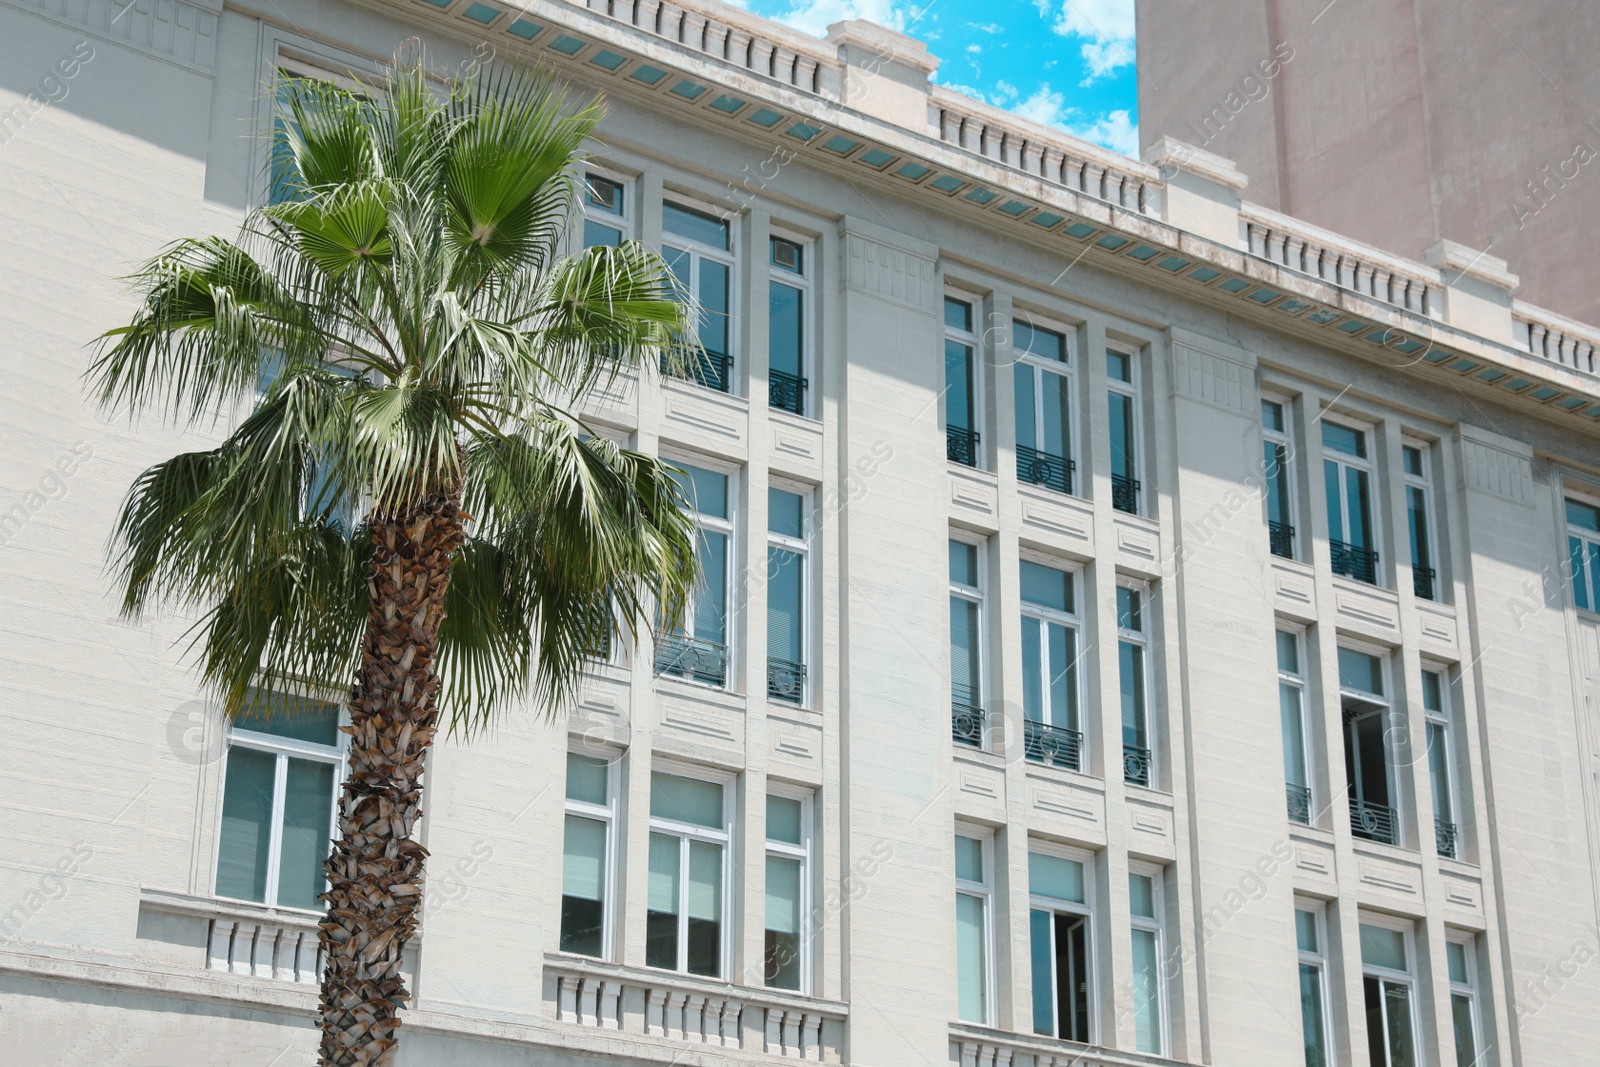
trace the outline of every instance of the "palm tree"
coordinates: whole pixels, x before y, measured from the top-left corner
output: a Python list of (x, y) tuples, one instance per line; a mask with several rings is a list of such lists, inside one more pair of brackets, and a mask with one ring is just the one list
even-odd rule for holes
[(258, 683), (302, 693), (348, 692), (349, 771), (336, 808), (337, 839), (326, 862), (320, 1063), (331, 1065), (392, 1063), (406, 990), (399, 966), (421, 909), (426, 851), (415, 839), (425, 758), (442, 724), (469, 733), (512, 705), (554, 713), (573, 698), (598, 637), (678, 620), (696, 573), (692, 531), (672, 467), (589, 433), (570, 409), (601, 379), (674, 351), (692, 312), (676, 299), (662, 259), (636, 242), (564, 255), (581, 147), (604, 113), (538, 73), (476, 74), (451, 87), (432, 80), (420, 49), (400, 54), (380, 85), (353, 90), (291, 78), (274, 87), (287, 113), (274, 144), (274, 204), (249, 213), (238, 237), (178, 240), (132, 275), (142, 303), (129, 324), (105, 333), (87, 377), (101, 404), (190, 422), (243, 415), (220, 447), (177, 455), (144, 471), (128, 492), (111, 538), (109, 557), (126, 616), (167, 608), (199, 614), (191, 639), (203, 680), (235, 715)]

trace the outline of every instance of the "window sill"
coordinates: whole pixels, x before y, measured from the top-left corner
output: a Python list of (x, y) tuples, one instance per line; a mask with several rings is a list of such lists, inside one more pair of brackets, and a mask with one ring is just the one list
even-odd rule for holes
[(202, 896), (144, 887), (140, 891), (140, 909), (194, 918), (239, 920), (277, 925), (315, 928), (325, 913), (318, 911), (265, 905), (260, 903), (213, 896)]
[(1104, 1067), (1184, 1067), (1183, 1062), (1157, 1055), (1113, 1050), (1104, 1047), (1028, 1034), (1019, 1034), (980, 1024), (952, 1021), (949, 1025), (952, 1059), (960, 1063), (1052, 1063)]
[(659, 692), (676, 694), (689, 699), (713, 704), (735, 710), (744, 711), (747, 702), (745, 695), (727, 688), (665, 674), (654, 676), (654, 688)]

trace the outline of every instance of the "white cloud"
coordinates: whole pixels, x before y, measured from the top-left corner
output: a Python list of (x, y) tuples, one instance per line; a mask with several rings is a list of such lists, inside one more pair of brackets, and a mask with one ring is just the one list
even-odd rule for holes
[(775, 16), (776, 20), (803, 32), (820, 37), (825, 35), (827, 27), (835, 22), (852, 19), (863, 19), (901, 31), (906, 29), (908, 23), (907, 12), (892, 0), (793, 0), (787, 12)]
[(1127, 110), (1115, 110), (1085, 122), (1077, 110), (1066, 106), (1064, 94), (1052, 90), (1046, 82), (1025, 100), (1011, 107), (1012, 111), (1030, 120), (1060, 129), (1111, 150), (1134, 158), (1138, 158), (1139, 146), (1137, 125), (1133, 123)]
[[(1078, 37), (1084, 40), (1080, 50), (1088, 73), (1081, 84), (1087, 85), (1123, 66), (1134, 64), (1135, 54), (1135, 0), (1059, 0), (1052, 28), (1058, 35)], [(1034, 0), (1042, 15), (1048, 16), (1053, 9), (1046, 0)]]
[(994, 35), (1002, 33), (1005, 28), (997, 23), (969, 23), (966, 24), (973, 29), (987, 34)]

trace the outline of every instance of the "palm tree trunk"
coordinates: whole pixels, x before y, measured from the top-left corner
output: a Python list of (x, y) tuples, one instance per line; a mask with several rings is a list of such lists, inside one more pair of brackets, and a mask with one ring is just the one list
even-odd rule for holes
[(400, 969), (404, 949), (416, 928), (422, 902), (426, 849), (411, 836), (419, 816), (424, 757), (434, 737), (437, 718), (435, 657), (453, 557), (464, 539), (459, 487), (427, 496), (395, 514), (373, 518), (374, 553), (361, 667), (350, 703), (350, 765), (338, 809), (338, 835), (324, 868), (328, 876), (327, 911), (318, 935), (325, 957), (320, 999), (321, 1064), (328, 1067), (392, 1064), (400, 1011), (409, 997)]

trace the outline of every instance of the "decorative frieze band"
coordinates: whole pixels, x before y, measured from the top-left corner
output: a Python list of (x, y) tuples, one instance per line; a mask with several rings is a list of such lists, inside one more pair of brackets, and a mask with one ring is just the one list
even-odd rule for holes
[(1175, 393), (1234, 413), (1253, 417), (1253, 368), (1243, 362), (1174, 341), (1172, 348), (1173, 388)]
[(184, 66), (209, 74), (214, 70), (217, 28), (216, 10), (182, 0), (0, 0), (4, 4), (37, 13), (57, 22), (86, 30), (96, 37), (130, 46), (138, 50), (173, 60)]
[(936, 278), (935, 264), (932, 260), (908, 251), (883, 244), (856, 234), (846, 234), (845, 239), (845, 285), (918, 310), (928, 310), (934, 306)]
[(1515, 454), (1483, 441), (1463, 435), (1460, 439), (1463, 482), (1466, 488), (1502, 498), (1515, 503), (1530, 507), (1534, 506), (1531, 461), (1528, 457)]

